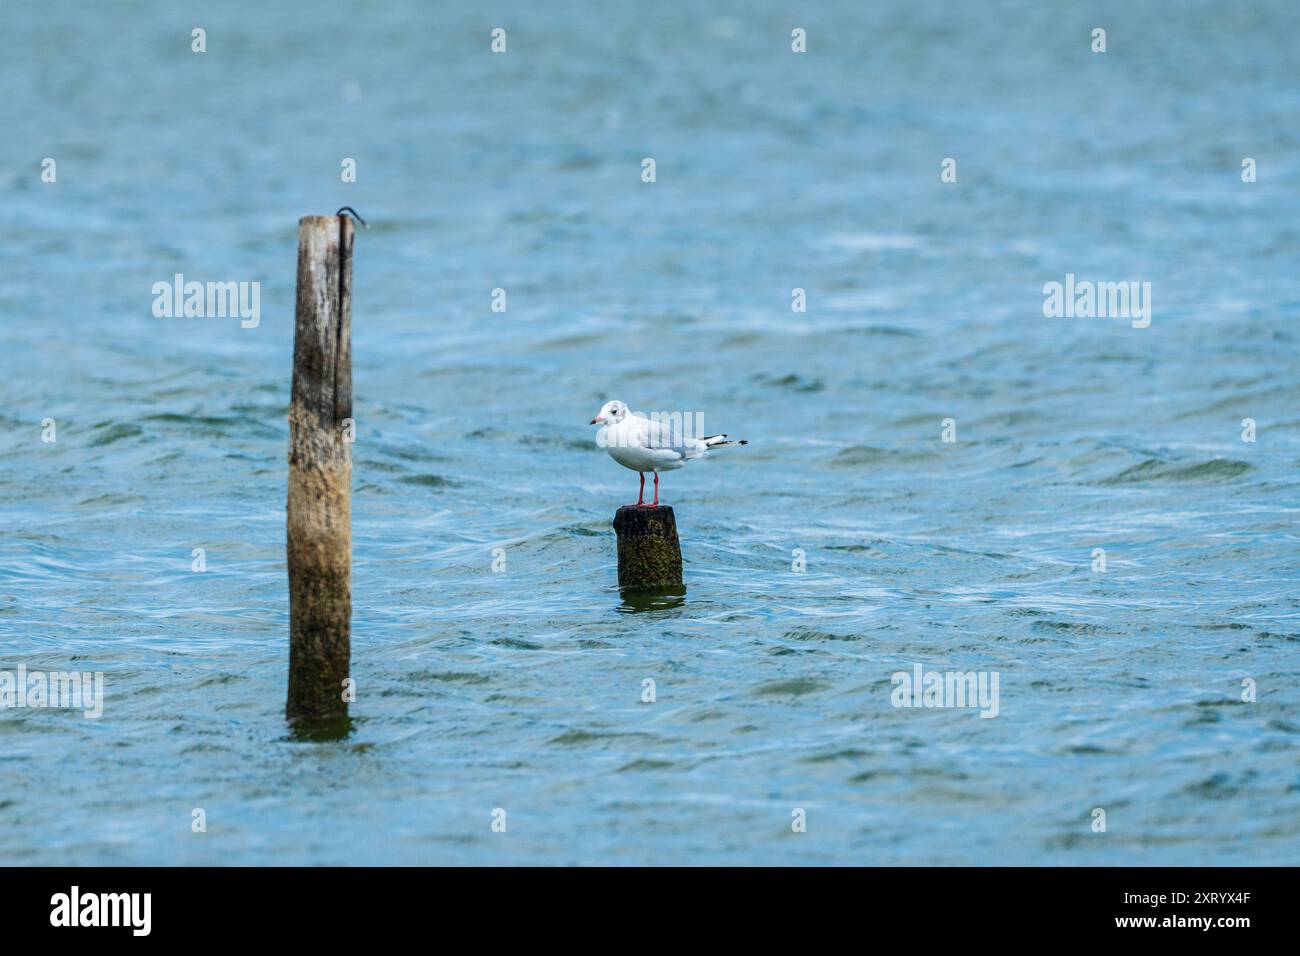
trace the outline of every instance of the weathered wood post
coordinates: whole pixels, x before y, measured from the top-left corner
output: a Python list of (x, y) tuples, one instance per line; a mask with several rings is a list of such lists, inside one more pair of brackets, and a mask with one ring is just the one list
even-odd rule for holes
[(638, 591), (683, 588), (682, 559), (673, 510), (670, 506), (640, 507), (634, 505), (619, 507), (612, 523), (617, 537), (618, 581), (621, 589)]
[(350, 671), (350, 580), (351, 546), (350, 511), (351, 448), (344, 438), (344, 421), (352, 416), (350, 321), (354, 225), (347, 216), (303, 216), (299, 228), (293, 379), (289, 417), (290, 435), (287, 510), (287, 555), (290, 614), (289, 676), (286, 715), (291, 723), (312, 726), (346, 723), (348, 710), (343, 683)]

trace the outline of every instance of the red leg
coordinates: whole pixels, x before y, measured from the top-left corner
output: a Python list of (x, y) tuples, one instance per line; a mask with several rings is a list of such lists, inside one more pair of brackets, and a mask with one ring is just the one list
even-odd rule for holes
[(654, 499), (651, 507), (657, 507), (659, 503), (658, 499), (659, 483), (659, 474), (656, 470), (654, 474)]
[(640, 473), (640, 487), (637, 505), (638, 507), (644, 505), (644, 483), (645, 485), (644, 473)]

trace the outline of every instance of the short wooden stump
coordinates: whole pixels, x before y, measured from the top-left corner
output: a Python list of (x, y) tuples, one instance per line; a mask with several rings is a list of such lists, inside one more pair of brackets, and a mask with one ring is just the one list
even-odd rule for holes
[(683, 586), (682, 558), (673, 509), (669, 506), (661, 505), (656, 507), (622, 506), (616, 513), (612, 523), (617, 537), (618, 583), (622, 590), (651, 590)]

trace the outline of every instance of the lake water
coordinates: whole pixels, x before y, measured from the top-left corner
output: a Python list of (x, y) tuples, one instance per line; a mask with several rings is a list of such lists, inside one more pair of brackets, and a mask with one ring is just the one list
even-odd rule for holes
[[(403, 3), (313, 10), (239, 1), (197, 14), (173, 4), (15, 5), (5, 13), (0, 191), (8, 223), (0, 271), (0, 669), (103, 671), (104, 716), (31, 708), (0, 712), (0, 860), (20, 864), (628, 864), (1300, 864), (1300, 515), (1299, 8), (1288, 2), (1245, 4), (829, 3), (793, 16), (785, 4), (501, 5)], [(372, 223), (357, 235), (354, 299), (354, 732), (339, 743), (297, 743), (283, 724), (287, 655), (284, 508), (297, 220), (350, 204)], [(611, 519), (637, 482), (595, 446), (589, 420), (609, 397), (643, 410), (702, 411), (705, 428), (750, 440), (663, 479), (682, 536), (688, 594), (647, 610), (617, 593)], [(1043, 317), (1043, 285), (1066, 278), (1151, 282), (1152, 321)], [(186, 279), (261, 282), (261, 320), (154, 318), (152, 284)], [(998, 710), (893, 707), (894, 673), (997, 672)], [(792, 28), (806, 29), (808, 53), (791, 53)], [(1107, 53), (1089, 50), (1095, 26), (1107, 28)], [(507, 53), (489, 52), (496, 26), (507, 29)], [(206, 29), (206, 53), (191, 53), (192, 28)]]

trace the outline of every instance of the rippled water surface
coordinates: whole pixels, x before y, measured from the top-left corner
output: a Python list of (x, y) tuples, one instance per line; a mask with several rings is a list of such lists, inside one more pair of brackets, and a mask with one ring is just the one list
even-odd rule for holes
[[(11, 5), (1, 66), (0, 192), (8, 223), (0, 250), (0, 669), (103, 670), (108, 690), (102, 719), (34, 708), (0, 712), (0, 859), (15, 863), (1222, 863), (1300, 863), (1300, 600), (1297, 596), (1300, 239), (1300, 14), (1292, 3), (1147, 5), (828, 3), (793, 16), (783, 4), (381, 5), (316, 9), (243, 1), (201, 11), (179, 4)], [(354, 732), (342, 743), (294, 743), (283, 725), (287, 654), (284, 506), (297, 217), (350, 203), (373, 223), (357, 240), (354, 300)], [(647, 611), (617, 593), (610, 519), (637, 483), (595, 446), (588, 421), (608, 397), (644, 410), (703, 411), (706, 428), (751, 440), (664, 478), (686, 553), (687, 596)], [(260, 281), (262, 322), (153, 318), (151, 286), (179, 272), (197, 280)], [(1043, 318), (1042, 285), (1065, 277), (1152, 282), (1153, 322)], [(999, 673), (1000, 713), (891, 707), (891, 674), (914, 667)], [(508, 53), (488, 51), (494, 26), (508, 29)], [(808, 30), (808, 54), (789, 52), (794, 26)], [(1088, 51), (1096, 25), (1108, 28), (1108, 53)], [(939, 182), (942, 158), (957, 159), (958, 183)], [(41, 158), (57, 159), (57, 183), (40, 183)], [(1241, 183), (1241, 158), (1257, 160), (1258, 183)], [(207, 29), (207, 53), (189, 52), (193, 27)], [(358, 182), (340, 183), (342, 158), (357, 160)], [(807, 312), (791, 313), (791, 289), (807, 290)], [(640, 181), (642, 158), (656, 159), (657, 182)]]

